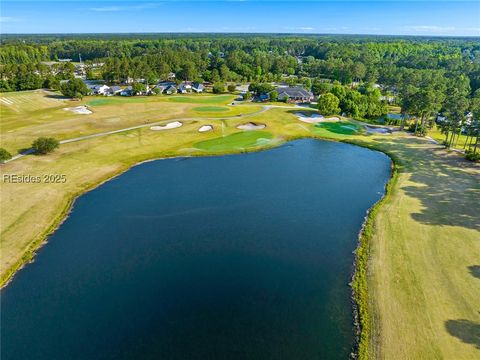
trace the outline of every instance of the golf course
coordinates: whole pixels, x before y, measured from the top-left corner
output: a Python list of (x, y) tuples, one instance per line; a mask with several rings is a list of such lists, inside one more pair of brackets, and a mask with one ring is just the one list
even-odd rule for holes
[[(359, 321), (359, 358), (368, 359), (479, 359), (480, 350), (480, 166), (430, 140), (397, 130), (385, 134), (369, 132), (363, 122), (342, 117), (311, 123), (299, 120), (298, 113), (315, 114), (316, 110), (293, 105), (285, 106), (247, 102), (233, 105), (234, 95), (178, 95), (172, 96), (100, 97), (88, 96), (79, 101), (73, 101), (55, 92), (37, 90), (0, 94), (1, 104), (0, 134), (2, 146), (14, 156), (28, 148), (40, 136), (55, 137), (61, 146), (49, 155), (26, 155), (1, 164), (1, 260), (0, 265), (1, 285), (6, 286), (24, 266), (35, 259), (35, 254), (67, 217), (77, 197), (122, 174), (137, 164), (155, 159), (179, 157), (202, 157), (253, 152), (275, 148), (295, 139), (308, 138), (348, 143), (387, 154), (393, 161), (392, 177), (382, 200), (370, 211), (360, 235), (352, 284)], [(53, 177), (62, 177), (62, 182), (45, 181)], [(8, 180), (12, 174), (23, 180), (19, 182)], [(88, 110), (81, 113), (70, 110), (80, 108)], [(207, 125), (208, 132), (198, 130)]]

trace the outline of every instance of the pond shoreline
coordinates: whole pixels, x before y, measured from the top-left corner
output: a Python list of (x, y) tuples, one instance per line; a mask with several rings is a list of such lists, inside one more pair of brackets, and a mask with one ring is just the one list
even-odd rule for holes
[(368, 341), (370, 337), (368, 305), (368, 297), (366, 281), (366, 273), (368, 265), (368, 257), (370, 242), (372, 236), (373, 224), (376, 214), (393, 188), (397, 173), (396, 161), (393, 156), (382, 150), (363, 144), (359, 144), (354, 141), (338, 140), (316, 136), (290, 136), (286, 138), (281, 138), (280, 142), (252, 149), (211, 153), (199, 153), (191, 155), (185, 155), (167, 154), (161, 157), (149, 158), (125, 166), (106, 178), (82, 189), (68, 199), (64, 207), (49, 227), (30, 244), (20, 260), (11, 266), (0, 280), (0, 289), (5, 288), (14, 278), (16, 273), (25, 266), (34, 261), (36, 253), (48, 242), (49, 238), (68, 218), (77, 199), (81, 196), (114, 179), (135, 167), (148, 162), (179, 158), (185, 158), (219, 156), (234, 155), (263, 151), (283, 146), (294, 140), (310, 139), (344, 143), (361, 147), (380, 152), (388, 156), (392, 163), (390, 175), (385, 185), (385, 190), (381, 198), (368, 210), (361, 227), (355, 249), (355, 259), (352, 265), (351, 280), (350, 286), (352, 290), (352, 304), (354, 335), (354, 346), (350, 357), (357, 359), (365, 359), (368, 351)]

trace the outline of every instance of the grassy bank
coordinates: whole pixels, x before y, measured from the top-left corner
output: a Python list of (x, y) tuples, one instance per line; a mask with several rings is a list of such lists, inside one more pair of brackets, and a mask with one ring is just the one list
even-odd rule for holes
[[(313, 137), (348, 142), (386, 152), (396, 161), (395, 180), (389, 184), (386, 197), (371, 210), (361, 237), (357, 257), (358, 270), (353, 283), (362, 317), (361, 355), (370, 358), (401, 359), (432, 359), (436, 358), (475, 359), (478, 355), (479, 300), (480, 236), (480, 168), (465, 161), (455, 154), (448, 154), (439, 146), (406, 134), (384, 135), (368, 135), (345, 121), (322, 126), (299, 122), (292, 110), (276, 108), (245, 119), (233, 118), (217, 121), (202, 119), (202, 113), (194, 110), (198, 103), (162, 101), (146, 106), (142, 103), (104, 105), (92, 107), (95, 115), (88, 120), (88, 115), (64, 115), (64, 103), (49, 102), (39, 110), (43, 117), (61, 109), (62, 116), (39, 118), (37, 112), (30, 110), (17, 113), (12, 109), (7, 118), (2, 117), (2, 141), (7, 138), (10, 148), (18, 148), (29, 138), (52, 131), (67, 137), (74, 137), (80, 131), (95, 131), (99, 128), (114, 128), (119, 124), (135, 124), (155, 115), (171, 118), (195, 114), (195, 119), (185, 121), (182, 127), (162, 132), (151, 131), (148, 127), (65, 145), (48, 156), (28, 156), (1, 166), (1, 174), (41, 176), (45, 174), (65, 174), (68, 182), (61, 184), (14, 184), (1, 182), (1, 256), (0, 271), (3, 284), (15, 270), (29, 259), (50, 231), (54, 230), (66, 215), (75, 197), (120, 173), (139, 162), (162, 157), (189, 155), (200, 156), (261, 150), (294, 138)], [(248, 121), (263, 123), (268, 126), (260, 132), (241, 132), (235, 127)], [(213, 123), (213, 131), (199, 134), (198, 127)], [(255, 107), (237, 106), (228, 111), (255, 111)], [(225, 106), (222, 98), (222, 103), (206, 100), (207, 105)], [(8, 122), (9, 130), (3, 130), (4, 121)]]

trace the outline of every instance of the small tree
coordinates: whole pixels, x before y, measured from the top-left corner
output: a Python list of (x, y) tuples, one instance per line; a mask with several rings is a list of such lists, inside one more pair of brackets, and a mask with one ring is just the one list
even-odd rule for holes
[(223, 83), (215, 83), (213, 86), (213, 93), (218, 94), (220, 94), (224, 92), (224, 89), (225, 87)]
[(252, 97), (251, 91), (250, 93), (249, 91), (247, 92), (243, 95), (243, 99), (246, 101), (251, 99)]
[(157, 87), (156, 86), (153, 90), (153, 93), (157, 95), (161, 93), (161, 89)]
[(59, 141), (54, 138), (41, 137), (39, 138), (38, 138), (33, 142), (32, 147), (35, 151), (36, 154), (41, 154), (43, 155), (51, 152), (57, 148), (59, 147)]
[(232, 93), (236, 90), (236, 86), (233, 84), (229, 84), (227, 88), (228, 90), (228, 92)]
[(277, 91), (275, 90), (269, 93), (271, 103), (272, 102), (277, 102), (278, 100), (278, 95), (279, 95)]
[(140, 94), (146, 91), (146, 87), (145, 84), (136, 82), (132, 86), (132, 91), (135, 95)]
[(318, 109), (321, 114), (325, 115), (329, 115), (338, 113), (340, 111), (339, 106), (340, 101), (339, 101), (338, 97), (330, 93), (320, 95), (318, 101)]
[(6, 161), (11, 159), (12, 157), (12, 156), (6, 149), (2, 148), (0, 148), (0, 162), (2, 163)]
[(61, 91), (63, 95), (71, 98), (75, 98), (80, 99), (85, 95), (89, 94), (89, 90), (86, 85), (81, 79), (75, 78), (76, 79), (72, 79), (65, 83), (61, 85)]

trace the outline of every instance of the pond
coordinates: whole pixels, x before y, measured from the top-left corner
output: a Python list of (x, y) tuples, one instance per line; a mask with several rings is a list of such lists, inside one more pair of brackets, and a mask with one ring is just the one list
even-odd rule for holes
[(268, 151), (238, 155), (160, 160), (142, 164), (79, 198), (75, 203), (71, 214), (38, 253), (34, 262), (22, 269), (2, 292), (2, 328), (1, 333), (2, 359), (347, 359), (354, 342), (349, 284), (358, 233), (368, 209), (381, 198), (390, 173), (390, 161), (385, 154), (346, 144), (313, 140), (298, 140)]

